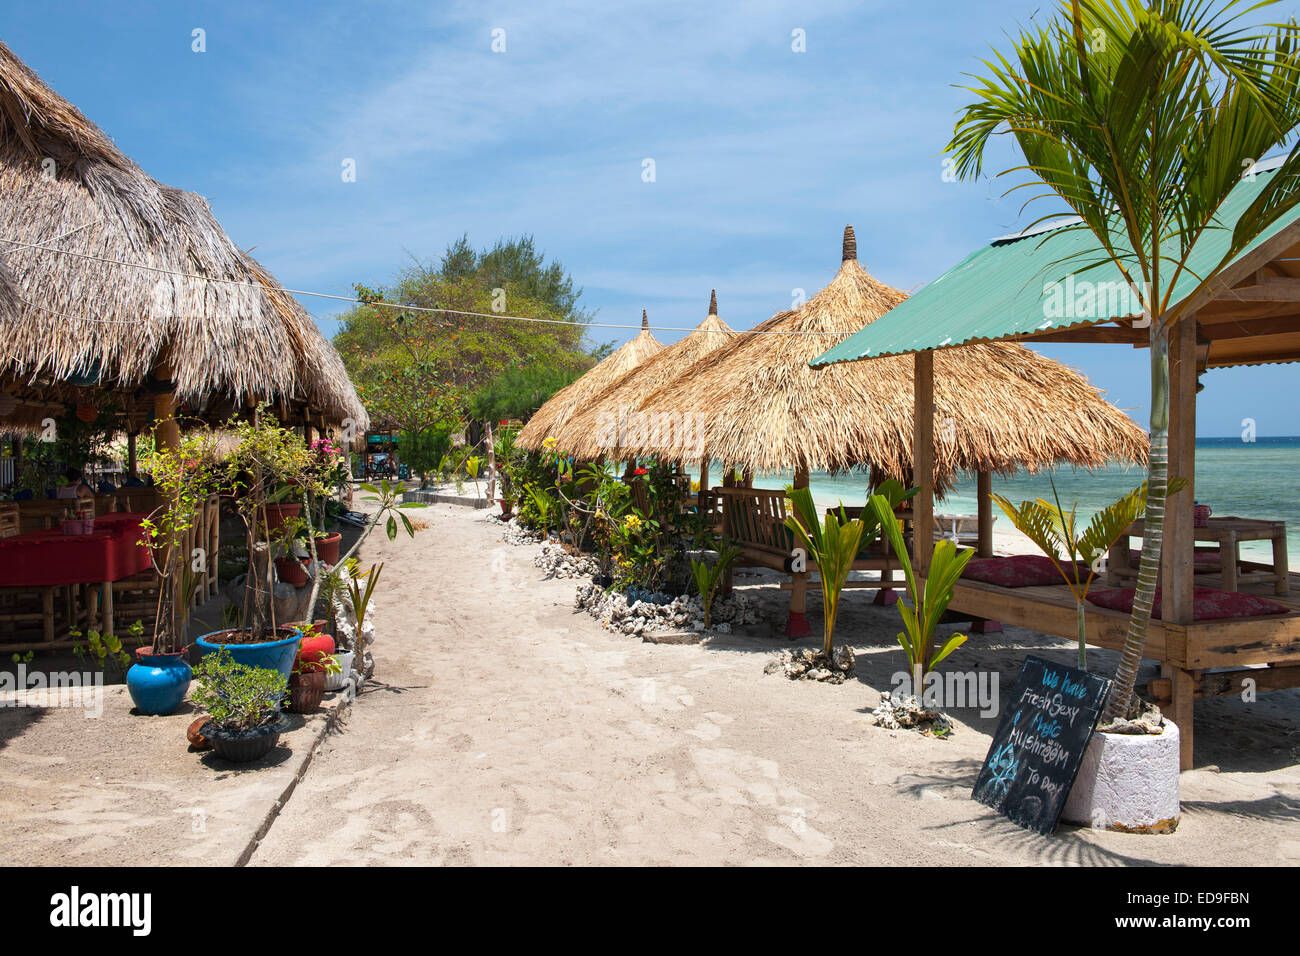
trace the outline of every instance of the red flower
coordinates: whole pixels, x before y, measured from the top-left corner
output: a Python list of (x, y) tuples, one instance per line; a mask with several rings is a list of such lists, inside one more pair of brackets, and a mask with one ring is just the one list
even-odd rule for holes
[(647, 468), (639, 467), (634, 470), (633, 474), (637, 476), (644, 475), (648, 473)]

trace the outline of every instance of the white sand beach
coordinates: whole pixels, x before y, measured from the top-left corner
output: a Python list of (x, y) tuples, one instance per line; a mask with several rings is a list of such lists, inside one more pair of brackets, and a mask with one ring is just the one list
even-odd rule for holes
[[(791, 681), (762, 669), (780, 647), (786, 595), (749, 570), (737, 573), (736, 586), (761, 597), (769, 622), (698, 646), (660, 646), (608, 631), (573, 606), (574, 580), (549, 580), (531, 563), (535, 548), (502, 544), (500, 523), (485, 512), (439, 503), (419, 514), (431, 526), (413, 539), (375, 542), (366, 560), (384, 560), (383, 584), (375, 597), (377, 671), (338, 731), (330, 735), (254, 856), (252, 864), (1099, 864), (1300, 864), (1300, 690), (1263, 695), (1252, 705), (1230, 697), (1197, 702), (1198, 769), (1182, 774), (1183, 820), (1174, 835), (1142, 836), (1064, 827), (1048, 838), (1023, 831), (968, 797), (997, 720), (970, 709), (952, 711), (958, 729), (948, 740), (872, 727), (868, 717), (902, 661), (896, 610), (872, 605), (869, 591), (845, 595), (838, 634), (858, 650), (858, 674), (841, 686)], [(1076, 651), (1066, 642), (1011, 627), (1001, 634), (976, 635), (950, 659), (953, 667), (996, 673), (1005, 695), (1027, 652), (1072, 664)], [(1089, 665), (1105, 673), (1114, 667), (1115, 654), (1094, 649)], [(813, 634), (820, 634), (820, 597), (809, 596)], [(1021, 550), (1012, 536), (1001, 534), (999, 550)]]

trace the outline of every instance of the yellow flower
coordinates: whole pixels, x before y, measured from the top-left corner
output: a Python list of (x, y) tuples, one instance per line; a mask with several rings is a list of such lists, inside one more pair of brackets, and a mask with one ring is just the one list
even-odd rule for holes
[(547, 449), (554, 449), (557, 444), (557, 439), (554, 437), (549, 437), (543, 440), (543, 447)]

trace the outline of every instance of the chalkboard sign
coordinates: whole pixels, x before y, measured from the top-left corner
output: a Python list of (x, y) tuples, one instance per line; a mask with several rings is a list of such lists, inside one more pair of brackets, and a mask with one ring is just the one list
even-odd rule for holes
[(1001, 812), (1018, 825), (1047, 835), (1055, 829), (1107, 696), (1111, 680), (1031, 656), (1025, 659), (972, 792), (973, 798)]

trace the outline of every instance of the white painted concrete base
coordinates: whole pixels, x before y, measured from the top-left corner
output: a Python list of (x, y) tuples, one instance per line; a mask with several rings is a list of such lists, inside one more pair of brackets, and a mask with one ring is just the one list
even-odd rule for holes
[(1176, 829), (1180, 816), (1179, 785), (1179, 731), (1174, 723), (1166, 718), (1162, 735), (1132, 735), (1096, 733), (1091, 740), (1062, 814), (1064, 822), (1127, 832), (1168, 833)]

